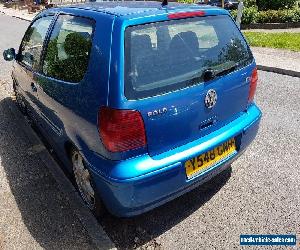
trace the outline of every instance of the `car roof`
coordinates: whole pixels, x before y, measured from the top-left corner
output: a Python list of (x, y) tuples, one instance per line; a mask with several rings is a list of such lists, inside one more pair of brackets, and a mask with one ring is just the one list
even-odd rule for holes
[(101, 12), (117, 16), (121, 16), (129, 18), (133, 17), (142, 17), (144, 16), (162, 14), (168, 12), (178, 12), (191, 11), (202, 10), (206, 11), (208, 15), (211, 14), (215, 15), (220, 14), (225, 14), (229, 13), (226, 10), (211, 6), (205, 5), (200, 6), (196, 4), (185, 4), (181, 3), (171, 2), (166, 6), (162, 7), (161, 2), (155, 1), (104, 1), (100, 2), (90, 2), (82, 4), (66, 6), (57, 7), (51, 10), (64, 9), (72, 9), (89, 10)]

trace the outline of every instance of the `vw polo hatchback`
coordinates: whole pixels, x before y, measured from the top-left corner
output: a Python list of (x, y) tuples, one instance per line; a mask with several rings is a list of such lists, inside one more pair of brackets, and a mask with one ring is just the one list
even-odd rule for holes
[(115, 216), (133, 216), (145, 212), (171, 200), (207, 181), (230, 166), (233, 161), (242, 154), (257, 134), (261, 113), (253, 100), (257, 83), (257, 70), (253, 56), (244, 38), (229, 13), (225, 10), (214, 7), (173, 3), (165, 6), (158, 2), (101, 2), (69, 7), (52, 8), (39, 13), (28, 27), (17, 54), (13, 49), (5, 50), (4, 55), (6, 60), (15, 59), (12, 75), (16, 99), (22, 111), (28, 114), (51, 145), (70, 173), (74, 174), (79, 193), (89, 208), (98, 214), (104, 206)]

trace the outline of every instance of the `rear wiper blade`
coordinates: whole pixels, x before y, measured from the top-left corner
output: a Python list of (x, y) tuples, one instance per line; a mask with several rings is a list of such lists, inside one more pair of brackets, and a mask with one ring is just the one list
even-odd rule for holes
[(188, 81), (186, 85), (189, 86), (196, 84), (200, 81), (209, 81), (215, 78), (215, 70), (211, 69), (212, 68), (208, 68), (206, 69), (201, 71), (197, 73)]
[(214, 79), (223, 75), (229, 74), (229, 73), (234, 71), (237, 67), (237, 64), (234, 65), (228, 68), (220, 70), (219, 71), (211, 68), (209, 68), (203, 71), (202, 76), (203, 80), (206, 82)]
[(236, 64), (226, 69), (221, 70), (215, 73), (215, 77), (218, 76), (220, 76), (228, 74), (236, 70), (238, 65)]
[(196, 84), (200, 81), (198, 80), (202, 80), (205, 82), (212, 80), (217, 77), (228, 74), (229, 73), (234, 71), (238, 66), (238, 64), (236, 64), (228, 68), (220, 70), (212, 69), (213, 68), (208, 68), (200, 72), (199, 72), (192, 77), (192, 79), (190, 79), (186, 85), (189, 86)]

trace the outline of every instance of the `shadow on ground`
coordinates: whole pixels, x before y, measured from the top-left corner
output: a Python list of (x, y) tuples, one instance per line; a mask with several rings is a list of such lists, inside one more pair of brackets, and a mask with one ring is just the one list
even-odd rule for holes
[[(29, 150), (33, 146), (20, 128), (18, 119), (15, 119), (15, 113), (20, 115), (18, 110), (10, 98), (0, 99), (0, 154), (1, 164), (9, 183), (10, 192), (14, 196), (4, 197), (0, 197), (3, 205), (13, 213), (19, 211), (22, 217), (22, 221), (35, 241), (44, 249), (94, 249), (94, 246), (86, 232), (74, 214), (69, 207), (68, 201), (58, 188), (57, 184), (48, 170), (40, 160), (38, 156)], [(14, 219), (18, 213), (13, 214), (7, 214), (6, 220), (9, 227), (23, 227), (19, 223), (18, 219)], [(16, 210), (13, 200), (19, 206)], [(13, 113), (9, 108), (10, 104), (13, 108)], [(25, 119), (21, 119), (26, 123)]]
[[(28, 148), (32, 146), (28, 144), (28, 140), (18, 128), (18, 124), (13, 118), (7, 110), (7, 102), (12, 102), (10, 98), (0, 101), (0, 113), (1, 117), (0, 128), (0, 156), (13, 194), (23, 218), (24, 223), (34, 238), (38, 241), (40, 245), (46, 249), (69, 249), (76, 246), (76, 249), (88, 249), (90, 245), (85, 241), (86, 237), (84, 232), (80, 232), (76, 229), (80, 227), (74, 221), (74, 214), (69, 210), (67, 202), (57, 188), (55, 181), (47, 169), (44, 168), (36, 155), (28, 155)], [(182, 196), (164, 205), (145, 214), (132, 218), (117, 218), (107, 213), (102, 217), (99, 220), (104, 229), (118, 248), (123, 249), (130, 249), (144, 245), (144, 244), (155, 249), (160, 247), (155, 238), (179, 223), (195, 211), (199, 209), (225, 185), (231, 175), (231, 167), (205, 184)]]
[(104, 229), (115, 244), (118, 249), (132, 249), (146, 244), (151, 249), (161, 249), (159, 243), (156, 242), (155, 238), (172, 228), (194, 212), (199, 209), (217, 193), (227, 182), (231, 175), (232, 169), (230, 167), (203, 185), (180, 197), (164, 205), (149, 212), (133, 218), (117, 218), (107, 213), (99, 220)]

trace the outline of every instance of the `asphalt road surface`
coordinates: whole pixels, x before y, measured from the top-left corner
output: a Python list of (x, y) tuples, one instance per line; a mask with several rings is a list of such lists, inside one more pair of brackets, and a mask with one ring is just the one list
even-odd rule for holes
[[(215, 178), (208, 183), (165, 205), (143, 215), (129, 219), (120, 219), (107, 214), (100, 218), (100, 223), (118, 248), (125, 249), (137, 248), (148, 249), (240, 249), (239, 240), (240, 234), (297, 234), (298, 246), (300, 235), (300, 90), (300, 79), (271, 73), (260, 72), (256, 100), (264, 113), (259, 133), (255, 141), (244, 154), (232, 166), (232, 171), (228, 171)], [(58, 204), (65, 204), (47, 171), (39, 168), (38, 159), (24, 157), (16, 151), (21, 147), (26, 147), (26, 139), (19, 135), (18, 126), (10, 117), (1, 113), (0, 126), (0, 250), (4, 236), (11, 241), (9, 246), (13, 246), (20, 234), (29, 247), (36, 242), (45, 249), (60, 248), (65, 245), (56, 243), (61, 239), (67, 247), (86, 248), (91, 246), (86, 235), (76, 223), (72, 232), (69, 228), (70, 216), (65, 218), (67, 204), (61, 208)], [(28, 23), (0, 15), (0, 49), (17, 44)], [(22, 180), (25, 176), (27, 181), (32, 180), (34, 184), (22, 190)], [(0, 60), (1, 78), (10, 74)], [(48, 209), (41, 201), (45, 195), (53, 198), (52, 204), (47, 198)], [(30, 205), (33, 198), (39, 201), (38, 206)], [(13, 193), (14, 197), (4, 198), (3, 194)], [(40, 219), (46, 222), (47, 227), (41, 226)], [(15, 148), (8, 150), (10, 142)], [(9, 179), (9, 185), (5, 185), (5, 179)], [(36, 171), (30, 171), (33, 165)], [(10, 205), (15, 208), (9, 211)]]

